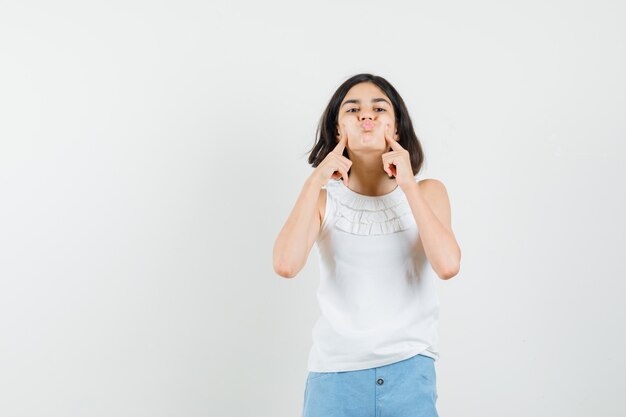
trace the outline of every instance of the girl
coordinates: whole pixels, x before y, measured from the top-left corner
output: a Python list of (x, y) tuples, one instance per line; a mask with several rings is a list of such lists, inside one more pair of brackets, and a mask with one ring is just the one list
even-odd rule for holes
[(352, 416), (438, 417), (435, 403), (437, 399), (435, 361), (439, 358), (437, 328), (439, 312), (436, 278), (447, 280), (459, 273), (461, 253), (452, 229), (449, 199), (443, 182), (433, 179), (417, 179), (424, 157), (405, 104), (395, 88), (382, 77), (369, 74), (358, 74), (345, 81), (333, 95), (322, 116), (308, 161), (315, 168), (305, 182), (294, 207), (276, 240), (273, 250), (273, 265), (276, 273), (286, 278), (295, 277), (305, 264), (314, 242), (318, 244), (321, 276), (317, 296), (321, 314), (312, 331), (313, 342), (308, 359), (308, 371), (302, 417)]

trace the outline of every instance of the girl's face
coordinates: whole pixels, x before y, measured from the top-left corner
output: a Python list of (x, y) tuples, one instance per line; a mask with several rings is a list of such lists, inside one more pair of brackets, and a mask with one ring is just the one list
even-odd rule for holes
[[(345, 96), (341, 104), (338, 115), (337, 130), (341, 133), (345, 126), (348, 136), (347, 147), (353, 152), (363, 150), (387, 152), (390, 148), (387, 144), (384, 134), (387, 123), (391, 129), (391, 136), (397, 140), (394, 111), (390, 99), (374, 84), (370, 82), (362, 82), (352, 87)], [(338, 141), (342, 135), (338, 134)]]

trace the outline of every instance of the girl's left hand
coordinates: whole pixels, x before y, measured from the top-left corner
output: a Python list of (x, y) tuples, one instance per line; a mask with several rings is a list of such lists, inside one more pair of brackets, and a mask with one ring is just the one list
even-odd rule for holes
[(415, 181), (410, 160), (410, 153), (400, 145), (392, 136), (390, 126), (387, 124), (385, 131), (385, 140), (392, 150), (383, 154), (382, 156), (383, 164), (383, 169), (387, 172), (389, 176), (394, 175), (398, 186), (402, 187)]

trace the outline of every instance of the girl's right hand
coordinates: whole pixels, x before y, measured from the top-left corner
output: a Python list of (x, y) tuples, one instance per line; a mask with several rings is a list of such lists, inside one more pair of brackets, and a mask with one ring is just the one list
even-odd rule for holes
[(337, 179), (341, 178), (346, 186), (348, 186), (348, 171), (352, 164), (351, 160), (343, 156), (343, 153), (348, 139), (347, 134), (347, 130), (342, 124), (341, 136), (337, 145), (322, 161), (315, 169), (311, 175), (311, 177), (316, 178), (322, 185), (326, 185), (330, 178)]

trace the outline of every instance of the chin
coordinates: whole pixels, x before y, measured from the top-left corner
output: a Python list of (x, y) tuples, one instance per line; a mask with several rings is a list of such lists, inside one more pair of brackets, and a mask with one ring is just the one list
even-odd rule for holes
[(366, 144), (358, 144), (360, 145), (353, 147), (352, 145), (350, 148), (351, 151), (357, 153), (361, 153), (365, 152), (369, 153), (374, 152), (381, 153), (385, 153), (386, 149), (378, 144), (373, 144), (369, 146)]

